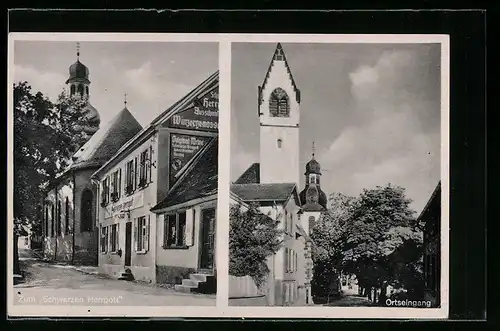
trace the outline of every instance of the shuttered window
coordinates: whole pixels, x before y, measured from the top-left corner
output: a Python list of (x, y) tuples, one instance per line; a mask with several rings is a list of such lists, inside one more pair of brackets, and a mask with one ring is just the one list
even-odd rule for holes
[(193, 245), (194, 215), (195, 217), (194, 210), (190, 209), (189, 210), (180, 212), (173, 214), (166, 215), (164, 223), (164, 248), (169, 248), (191, 246)]
[(147, 217), (145, 216), (137, 218), (135, 223), (134, 236), (136, 251), (139, 252), (147, 252), (149, 249), (150, 218), (149, 215)]

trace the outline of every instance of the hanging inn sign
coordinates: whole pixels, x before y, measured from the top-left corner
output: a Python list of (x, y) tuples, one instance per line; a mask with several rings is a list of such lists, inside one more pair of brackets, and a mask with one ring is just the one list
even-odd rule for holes
[(193, 102), (189, 108), (174, 115), (169, 119), (168, 126), (172, 128), (213, 132), (218, 132), (219, 102), (219, 98), (218, 87), (209, 92), (202, 97), (195, 100)]

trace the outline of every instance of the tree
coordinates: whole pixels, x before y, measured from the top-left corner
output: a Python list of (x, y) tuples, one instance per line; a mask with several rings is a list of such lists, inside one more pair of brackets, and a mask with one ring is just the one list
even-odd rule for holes
[(232, 205), (230, 209), (229, 257), (229, 274), (238, 277), (247, 276), (251, 276), (257, 286), (261, 286), (269, 272), (267, 264), (267, 258), (280, 250), (281, 242), (281, 230), (278, 230), (279, 218), (275, 220), (259, 211), (256, 205), (250, 205), (246, 210), (240, 205)]
[(18, 274), (20, 270), (17, 246), (17, 238), (20, 228), (27, 225), (36, 230), (41, 228), (41, 217), (40, 202), (43, 196), (43, 188), (69, 165), (71, 155), (89, 138), (83, 132), (76, 130), (78, 125), (89, 125), (85, 108), (86, 100), (77, 96), (70, 97), (63, 92), (58, 98), (57, 102), (53, 103), (40, 92), (34, 93), (27, 82), (14, 83), (13, 127), (14, 149), (14, 273)]
[(314, 243), (312, 253), (314, 268), (313, 278), (311, 284), (315, 302), (319, 302), (323, 298), (327, 297), (329, 299), (331, 294), (336, 294), (335, 291), (338, 287), (339, 273), (342, 268), (343, 251), (347, 238), (348, 223), (352, 214), (355, 198), (339, 193), (332, 193), (329, 198), (329, 208), (317, 221), (311, 234), (311, 238)]
[[(356, 274), (359, 284), (366, 289), (381, 289), (381, 301), (385, 298), (387, 285), (398, 283), (404, 283), (407, 279), (402, 275), (407, 275), (411, 272), (399, 270), (413, 264), (418, 256), (411, 256), (407, 248), (405, 255), (401, 253), (405, 251), (402, 246), (413, 247), (413, 253), (421, 237), (420, 229), (415, 217), (415, 213), (410, 207), (411, 200), (405, 196), (405, 190), (401, 187), (389, 185), (382, 187), (378, 186), (374, 189), (369, 190), (365, 189), (361, 194), (354, 205), (346, 233), (347, 237), (343, 255), (343, 267), (347, 272)], [(400, 268), (394, 268), (397, 264)], [(419, 270), (414, 267), (413, 271)]]

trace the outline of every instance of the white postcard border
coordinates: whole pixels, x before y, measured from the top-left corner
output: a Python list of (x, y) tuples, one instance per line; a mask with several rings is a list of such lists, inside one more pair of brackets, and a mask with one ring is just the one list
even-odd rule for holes
[[(228, 34), (108, 33), (10, 33), (8, 45), (8, 104), (7, 123), (8, 135), (7, 158), (8, 165), (7, 182), (8, 219), (13, 220), (13, 170), (13, 118), (11, 108), (13, 96), (14, 41), (68, 41), (163, 42), (219, 42), (220, 121), (219, 144), (219, 185), (216, 258), (218, 269), (217, 285), (218, 291), (216, 305), (211, 307), (174, 306), (76, 306), (14, 305), (13, 262), (13, 222), (8, 222), (7, 260), (8, 264), (7, 290), (8, 304), (8, 315), (14, 317), (162, 317), (208, 317), (261, 318), (329, 318), (352, 319), (444, 319), (448, 318), (449, 302), (449, 78), (449, 35), (404, 35), (388, 34), (384, 35), (364, 34), (357, 35), (351, 34), (330, 35), (310, 34)], [(305, 43), (374, 43), (379, 44), (402, 43), (441, 43), (441, 171), (442, 193), (441, 242), (441, 307), (425, 309), (413, 308), (359, 307), (228, 307), (228, 244), (229, 222), (221, 222), (229, 217), (230, 104), (231, 62), (231, 44), (236, 42)]]

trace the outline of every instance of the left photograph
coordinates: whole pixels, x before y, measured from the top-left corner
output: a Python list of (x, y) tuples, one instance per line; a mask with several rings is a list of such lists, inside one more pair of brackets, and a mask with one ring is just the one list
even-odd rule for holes
[(215, 306), (217, 289), (215, 261), (218, 171), (219, 55), (218, 42), (131, 42), (14, 40), (13, 67), (9, 69), (13, 90), (12, 127), (9, 138), (13, 147), (13, 188), (14, 246), (13, 253), (14, 305), (32, 305)]

